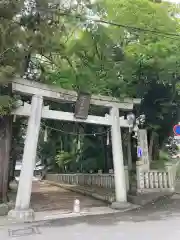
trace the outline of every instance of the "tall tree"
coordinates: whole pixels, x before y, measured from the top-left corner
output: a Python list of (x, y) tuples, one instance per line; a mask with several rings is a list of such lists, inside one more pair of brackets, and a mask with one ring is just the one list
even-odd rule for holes
[[(31, 0), (27, 1), (19, 0), (15, 1), (3, 0), (0, 4), (0, 64), (0, 118), (3, 124), (0, 125), (1, 138), (0, 155), (1, 174), (0, 175), (0, 201), (7, 201), (6, 195), (7, 191), (8, 162), (9, 158), (10, 138), (11, 127), (10, 124), (11, 120), (10, 113), (14, 106), (15, 96), (12, 96), (10, 83), (13, 77), (20, 76), (24, 78), (39, 81), (43, 81), (45, 74), (45, 69), (41, 62), (37, 60), (39, 56), (47, 61), (54, 55), (63, 53), (64, 46), (61, 43), (61, 37), (63, 40), (66, 36), (66, 30), (64, 27), (64, 21), (63, 17), (64, 12), (68, 12), (68, 8), (75, 11), (82, 12), (84, 8), (83, 4), (72, 4), (64, 6), (61, 4), (56, 4), (52, 1)], [(8, 147), (4, 147), (8, 141)], [(63, 7), (63, 12), (59, 9)], [(66, 25), (70, 24), (70, 20)], [(5, 154), (5, 149), (7, 149)]]
[[(177, 112), (179, 97), (178, 93), (179, 79), (179, 36), (178, 38), (179, 22), (177, 15), (179, 9), (167, 3), (158, 3), (154, 1), (143, 0), (129, 1), (120, 0), (111, 2), (113, 1), (96, 1), (96, 4), (91, 7), (94, 16), (91, 21), (86, 21), (84, 17), (80, 17), (81, 24), (85, 27), (77, 27), (65, 45), (64, 52), (68, 58), (68, 66), (62, 57), (52, 59), (56, 64), (61, 66), (59, 71), (57, 68), (49, 72), (46, 78), (47, 82), (52, 82), (65, 88), (85, 88), (95, 93), (105, 94), (115, 96), (122, 99), (124, 96), (135, 97), (142, 97), (143, 101), (140, 111), (146, 113), (147, 119), (147, 123), (151, 131), (157, 131), (161, 136), (160, 143), (163, 143), (173, 125), (177, 118), (176, 112)], [(67, 13), (67, 20), (78, 17)]]

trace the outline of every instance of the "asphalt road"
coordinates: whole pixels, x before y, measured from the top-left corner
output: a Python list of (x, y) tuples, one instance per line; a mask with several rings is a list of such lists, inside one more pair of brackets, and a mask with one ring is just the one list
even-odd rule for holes
[(180, 240), (180, 195), (178, 194), (170, 198), (164, 198), (157, 202), (148, 205), (143, 208), (123, 213), (118, 213), (106, 215), (81, 217), (77, 218), (61, 219), (31, 224), (10, 226), (0, 229), (0, 239), (7, 240), (7, 239), (38, 240), (60, 239), (71, 240), (69, 239), (78, 240), (84, 239), (87, 240), (111, 240), (109, 239), (118, 240), (137, 240), (141, 239), (148, 240)]
[(87, 240), (111, 240), (109, 239), (118, 240), (122, 239), (125, 240), (137, 240), (141, 239), (150, 240), (157, 240), (161, 239), (166, 240), (179, 240), (180, 236), (180, 229), (179, 227), (180, 217), (173, 219), (168, 219), (164, 220), (136, 222), (132, 221), (121, 221), (114, 219), (106, 219), (102, 220), (97, 217), (90, 220), (84, 219), (84, 221), (71, 220), (69, 223), (60, 221), (57, 221), (48, 225), (32, 227), (31, 225), (27, 226), (21, 226), (4, 229), (0, 231), (0, 239), (7, 240), (7, 239), (38, 240), (60, 239), (71, 240), (69, 239), (78, 240), (84, 239)]

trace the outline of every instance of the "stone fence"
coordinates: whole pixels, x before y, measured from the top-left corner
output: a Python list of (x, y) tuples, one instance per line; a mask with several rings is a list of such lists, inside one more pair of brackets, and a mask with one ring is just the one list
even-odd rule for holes
[[(115, 187), (114, 178), (114, 174), (112, 173), (107, 174), (101, 173), (93, 174), (95, 173), (90, 174), (78, 173), (74, 174), (47, 174), (46, 176), (46, 180), (57, 182), (63, 184), (79, 185), (84, 186), (96, 186), (104, 188), (110, 188), (110, 189)], [(129, 178), (128, 167), (125, 166), (125, 172), (126, 186), (128, 192), (129, 190)]]
[(144, 166), (142, 162), (140, 161), (139, 160), (136, 164), (137, 182), (137, 192), (142, 193), (142, 192), (163, 191), (167, 191), (174, 192), (175, 190), (176, 176), (177, 172), (180, 162), (180, 160), (174, 160), (174, 161), (166, 163), (165, 168), (164, 170), (148, 170), (150, 171), (144, 170)]

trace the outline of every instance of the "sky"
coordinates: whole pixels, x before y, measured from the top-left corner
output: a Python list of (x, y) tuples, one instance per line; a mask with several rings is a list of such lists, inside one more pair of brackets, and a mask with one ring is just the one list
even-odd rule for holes
[(169, 2), (176, 3), (180, 3), (180, 0), (168, 0)]

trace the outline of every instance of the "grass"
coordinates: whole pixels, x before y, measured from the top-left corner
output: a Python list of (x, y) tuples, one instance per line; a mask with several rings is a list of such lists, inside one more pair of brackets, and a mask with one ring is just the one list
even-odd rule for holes
[(152, 161), (150, 167), (152, 169), (161, 170), (159, 169), (164, 170), (165, 168), (165, 163), (169, 161), (170, 159), (170, 158), (169, 154), (161, 150), (159, 152), (159, 159), (155, 160)]
[(166, 160), (159, 159), (159, 160), (152, 161), (150, 165), (150, 169), (160, 170), (164, 170), (165, 168), (165, 163), (168, 161)]

